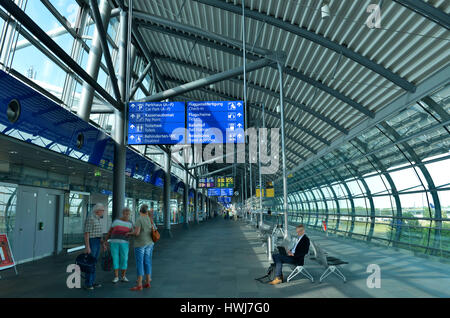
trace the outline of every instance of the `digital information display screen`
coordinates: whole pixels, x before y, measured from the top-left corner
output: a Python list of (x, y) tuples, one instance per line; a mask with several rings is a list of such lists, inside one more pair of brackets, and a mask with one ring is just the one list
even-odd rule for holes
[(215, 181), (214, 177), (210, 177), (208, 178), (200, 178), (199, 180), (198, 187), (201, 188), (211, 188), (215, 187)]
[(216, 187), (221, 188), (234, 188), (234, 178), (232, 177), (224, 177), (220, 176), (222, 177), (216, 177)]

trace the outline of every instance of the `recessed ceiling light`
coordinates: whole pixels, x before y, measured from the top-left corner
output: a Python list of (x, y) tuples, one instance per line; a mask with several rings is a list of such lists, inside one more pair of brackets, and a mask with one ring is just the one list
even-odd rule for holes
[(18, 154), (18, 152), (16, 151), (9, 151), (9, 154)]
[(50, 163), (50, 160), (46, 160), (48, 159), (42, 161), (45, 163)]

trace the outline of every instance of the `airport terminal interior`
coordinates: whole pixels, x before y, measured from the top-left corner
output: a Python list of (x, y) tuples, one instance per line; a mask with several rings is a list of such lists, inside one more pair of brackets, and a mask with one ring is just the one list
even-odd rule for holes
[[(0, 298), (32, 297), (67, 298), (91, 297), (208, 298), (450, 298), (450, 2), (446, 0), (0, 0)], [(122, 243), (129, 245), (127, 281), (113, 282), (114, 272), (104, 250), (97, 256), (96, 285), (86, 287), (84, 269), (80, 274), (79, 257), (87, 251), (86, 235), (89, 222), (97, 220), (99, 233), (104, 240), (127, 206), (133, 231), (143, 222), (142, 206), (153, 212), (153, 219), (161, 238), (152, 245), (151, 287), (133, 291), (138, 273), (138, 234)], [(310, 241), (301, 263), (283, 264), (280, 282), (274, 272), (263, 278), (280, 252), (296, 253), (305, 236), (297, 232), (302, 229)], [(96, 219), (99, 205), (105, 209), (102, 218)]]

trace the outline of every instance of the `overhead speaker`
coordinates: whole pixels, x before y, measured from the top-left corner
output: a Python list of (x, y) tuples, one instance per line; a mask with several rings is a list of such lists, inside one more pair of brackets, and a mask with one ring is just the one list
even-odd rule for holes
[(12, 123), (16, 123), (19, 118), (21, 113), (21, 107), (20, 102), (16, 99), (14, 99), (9, 102), (9, 103), (6, 111), (8, 120)]
[(81, 133), (79, 133), (77, 137), (76, 147), (79, 149), (81, 149), (83, 147), (84, 141), (84, 135)]

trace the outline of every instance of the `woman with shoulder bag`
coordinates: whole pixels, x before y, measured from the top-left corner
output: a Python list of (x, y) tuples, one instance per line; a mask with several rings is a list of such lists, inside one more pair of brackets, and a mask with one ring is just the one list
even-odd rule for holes
[[(144, 204), (140, 209), (140, 215), (135, 224), (135, 231), (128, 234), (135, 236), (134, 244), (135, 252), (137, 275), (137, 285), (130, 290), (134, 291), (140, 291), (144, 288), (150, 288), (152, 264), (152, 255), (154, 244), (152, 237), (152, 228), (153, 230), (152, 222), (149, 217), (148, 206)], [(144, 273), (146, 277), (145, 285), (142, 284)]]

